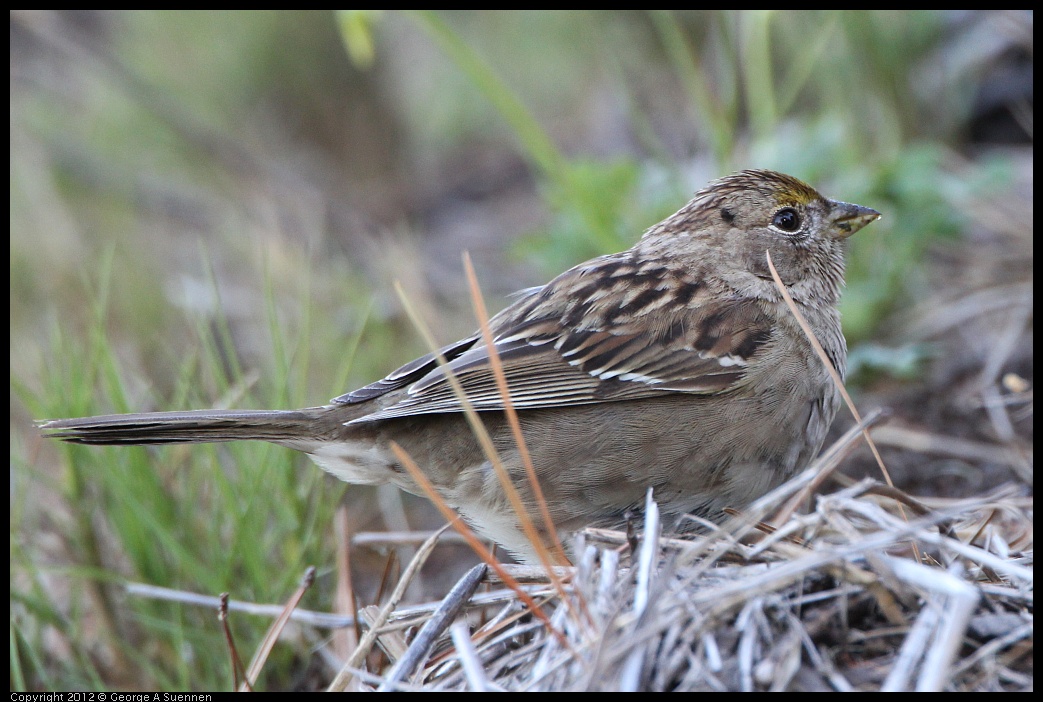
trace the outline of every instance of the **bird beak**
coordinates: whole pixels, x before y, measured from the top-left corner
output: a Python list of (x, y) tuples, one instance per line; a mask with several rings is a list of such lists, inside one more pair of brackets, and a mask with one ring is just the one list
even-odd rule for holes
[(881, 214), (873, 209), (849, 203), (834, 201), (832, 209), (833, 217), (832, 235), (839, 239), (845, 239), (872, 222), (880, 218)]

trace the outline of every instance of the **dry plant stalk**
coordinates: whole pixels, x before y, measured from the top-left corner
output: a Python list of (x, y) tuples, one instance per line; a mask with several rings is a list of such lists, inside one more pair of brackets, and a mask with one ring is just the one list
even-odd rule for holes
[[(555, 550), (553, 559), (549, 553), (503, 464), (481, 419), (440, 351), (440, 347), (422, 319), (415, 311), (400, 285), (395, 286), (408, 315), (435, 356), (454, 393), (461, 403), (466, 418), (482, 449), (494, 470), (522, 528), (550, 576), (554, 586), (564, 593), (564, 584), (556, 579), (553, 566), (567, 561), (547, 506), (521, 432), (516, 410), (511, 402), (507, 381), (492, 336), (486, 310), (469, 256), (464, 253), (464, 265), (468, 275), (472, 302), (484, 341), (490, 353), (490, 365), (505, 406), (505, 414), (508, 419), (544, 524)], [(440, 497), (435, 500), (433, 486), (426, 479), (417, 481), (426, 494), (436, 502), (441, 512), (445, 503)], [(485, 556), (487, 549), (482, 547), (474, 549), (494, 570), (498, 564), (494, 558)], [(457, 515), (451, 522), (458, 531), (463, 523)], [(461, 531), (465, 539), (474, 546), (473, 540)], [(393, 448), (401, 461), (400, 448)], [(585, 606), (580, 598), (577, 603), (580, 608)]]
[[(738, 521), (693, 541), (659, 540), (649, 569), (644, 561), (635, 572), (620, 566), (616, 545), (627, 539), (621, 532), (584, 533), (568, 596), (583, 593), (592, 619), (573, 617), (560, 601), (549, 602), (552, 622), (569, 638), (570, 649), (523, 617), (494, 637), (472, 643), (473, 648), (429, 666), (422, 680), (426, 690), (506, 689), (519, 691), (620, 690), (936, 690), (975, 687), (983, 676), (996, 675), (1031, 686), (1031, 677), (1014, 669), (1031, 648), (1031, 554), (1008, 553), (993, 515), (1000, 509), (1009, 515), (1016, 534), (1031, 526), (1029, 514), (1001, 495), (957, 501), (907, 522), (900, 512), (901, 500), (877, 493), (875, 481), (864, 480), (834, 494), (821, 496), (810, 514), (792, 516), (765, 540), (748, 546), (737, 534), (750, 527)], [(934, 561), (921, 565), (907, 545), (911, 539), (929, 549)], [(805, 484), (774, 493), (776, 509)], [(654, 524), (642, 537), (644, 545), (657, 543)], [(980, 634), (997, 619), (1011, 622), (992, 633)], [(688, 554), (712, 554), (712, 569)], [(989, 647), (980, 653), (972, 648), (976, 640)], [(991, 541), (981, 539), (985, 522)], [(472, 668), (480, 661), (481, 676)], [(598, 536), (610, 537), (604, 547)]]
[[(847, 406), (858, 423), (862, 424), (863, 420), (848, 392), (842, 379), (795, 303), (773, 264), (769, 250), (765, 252), (768, 266), (778, 290), (817, 354), (829, 373)], [(888, 485), (893, 487), (893, 482), (869, 432), (865, 430), (864, 435), (885, 480)]]

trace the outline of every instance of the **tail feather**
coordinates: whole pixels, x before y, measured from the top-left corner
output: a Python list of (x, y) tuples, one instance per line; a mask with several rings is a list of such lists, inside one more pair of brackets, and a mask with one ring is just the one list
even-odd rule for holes
[(240, 440), (260, 440), (274, 442), (306, 439), (313, 436), (319, 438), (319, 424), (314, 410), (197, 410), (178, 412), (164, 412), (110, 415), (44, 421), (39, 423), (39, 428), (47, 437), (73, 443), (96, 445), (130, 445), (221, 442)]

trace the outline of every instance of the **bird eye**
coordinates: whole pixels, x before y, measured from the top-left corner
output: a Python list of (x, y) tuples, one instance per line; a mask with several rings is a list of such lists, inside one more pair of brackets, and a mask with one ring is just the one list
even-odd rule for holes
[(780, 209), (773, 217), (772, 225), (777, 228), (785, 232), (793, 232), (800, 228), (801, 223), (801, 219), (797, 211), (789, 207)]

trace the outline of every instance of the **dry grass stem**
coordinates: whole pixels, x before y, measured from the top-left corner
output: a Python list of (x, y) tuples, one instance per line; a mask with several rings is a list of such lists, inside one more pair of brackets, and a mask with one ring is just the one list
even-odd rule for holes
[(426, 622), (409, 647), (386, 676), (386, 681), (378, 691), (387, 691), (387, 685), (404, 681), (429, 653), (437, 638), (446, 630), (463, 608), (465, 604), (473, 595), (484, 578), (486, 571), (486, 564), (480, 564), (467, 572), (449, 592), (439, 607)]
[[(768, 266), (777, 288), (803, 331), (832, 378), (837, 388), (855, 419), (860, 424), (864, 424), (861, 416), (845, 387), (842, 379), (790, 295), (776, 269), (771, 259), (770, 251), (765, 251)], [(893, 482), (878, 450), (867, 430), (863, 430), (866, 440), (888, 485), (893, 486)]]
[(296, 592), (290, 597), (279, 616), (272, 623), (261, 642), (246, 672), (243, 683), (238, 690), (242, 692), (252, 690), (261, 671), (282, 631), (289, 622), (292, 614), (296, 609), (304, 595), (314, 583), (316, 571), (314, 567), (308, 567)]
[[(478, 284), (476, 275), (469, 255), (465, 251), (463, 258), (476, 318), (479, 323), (484, 343), (489, 352), (490, 363), (505, 409), (505, 415), (509, 424), (547, 533), (554, 549), (554, 560), (558, 564), (568, 564), (567, 559), (552, 519), (522, 433), (516, 409), (512, 403), (509, 388), (493, 335), (489, 326), (489, 317)], [(543, 565), (552, 573), (550, 569), (553, 564), (526, 510), (522, 509), (518, 513), (527, 537), (535, 547)]]
[[(530, 607), (533, 614), (550, 627), (550, 621), (535, 602), (502, 568), (491, 552), (483, 544), (467, 525), (445, 502), (410, 456), (395, 442), (391, 442), (390, 446), (395, 455), (424, 493), (428, 496), (454, 529), (461, 534), (475, 552), (494, 570), (498, 572), (504, 583), (516, 591), (519, 597)], [(556, 635), (565, 640), (558, 631)]]
[[(413, 671), (412, 689), (541, 691), (894, 690), (1030, 689), (1031, 683), (1032, 544), (1030, 503), (1002, 491), (981, 498), (943, 501), (915, 500), (867, 478), (816, 500), (806, 515), (784, 509), (817, 475), (811, 469), (751, 506), (750, 512), (723, 525), (709, 525), (704, 535), (683, 539), (659, 536), (652, 505), (631, 568), (626, 533), (589, 529), (576, 538), (576, 566), (555, 571), (569, 598), (585, 598), (589, 617), (563, 604), (561, 593), (533, 566), (504, 566), (487, 574), (485, 582), (514, 581), (546, 610), (554, 629), (539, 621), (513, 590), (474, 596), (458, 611), (492, 610), (489, 625), (479, 630), (469, 616), (422, 648), (429, 662)], [(437, 606), (431, 603), (389, 619), (387, 626), (420, 625)], [(786, 513), (766, 535), (758, 532), (751, 517)], [(900, 513), (903, 502), (917, 505), (918, 516), (908, 520)], [(910, 539), (925, 549), (923, 562), (908, 546)]]
[(376, 639), (376, 628), (394, 611), (410, 582), (430, 555), (442, 531), (441, 529), (428, 539), (419, 549), (403, 573), (386, 604), (381, 608), (379, 617), (371, 624), (371, 628), (363, 635), (357, 647), (329, 687), (327, 691), (346, 691), (352, 680), (353, 672), (367, 656)]
[[(522, 528), (544, 566), (551, 572), (552, 563), (543, 540), (537, 532), (520, 496), (504, 466), (481, 419), (443, 355), (439, 351), (439, 346), (423, 320), (412, 307), (401, 286), (396, 283), (396, 290), (410, 318), (434, 354), (455, 395), (460, 401), (470, 427), (495, 473)], [(487, 316), (469, 259), (465, 258), (465, 263), (468, 267), (472, 291), (472, 299), (485, 342), (490, 350), (490, 362), (499, 388), (505, 403), (505, 413), (511, 423), (519, 450), (526, 456), (524, 441), (514, 408), (511, 403), (506, 381), (489, 329)], [(555, 559), (560, 563), (567, 562), (557, 536), (530, 459), (526, 466), (549, 536), (556, 545)], [(428, 484), (423, 488), (430, 497), (435, 491), (426, 479), (419, 479), (417, 485)], [(496, 559), (482, 557), (495, 569)], [(474, 548), (477, 554), (488, 553), (486, 548)], [(554, 582), (556, 587), (562, 588), (562, 584)], [(583, 603), (581, 599), (577, 603), (582, 609)]]
[[(205, 595), (140, 583), (128, 583), (125, 588), (128, 595), (183, 603), (215, 610), (221, 603), (221, 597)], [(308, 626), (326, 629), (334, 629), (354, 626), (354, 619), (348, 616), (295, 609), (290, 614), (290, 620)], [(284, 612), (286, 606), (260, 604), (229, 599), (227, 605), (228, 611), (245, 613), (250, 615), (277, 618)]]

